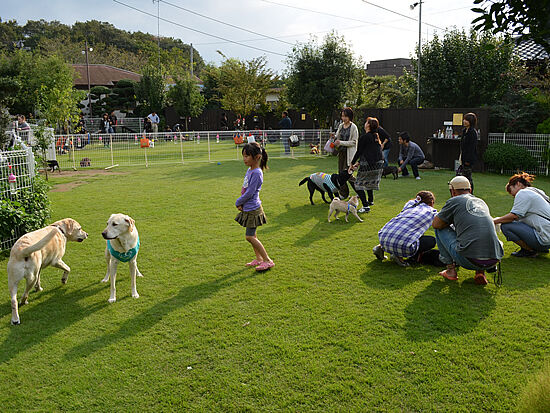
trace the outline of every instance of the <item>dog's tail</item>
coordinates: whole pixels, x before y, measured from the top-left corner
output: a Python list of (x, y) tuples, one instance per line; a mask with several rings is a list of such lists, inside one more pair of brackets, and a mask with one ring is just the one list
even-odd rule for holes
[(308, 181), (309, 177), (304, 178), (301, 182), (300, 180), (299, 186), (300, 186), (302, 185)]
[(33, 253), (43, 248), (56, 234), (60, 233), (59, 229), (55, 227), (53, 227), (51, 231), (45, 236), (40, 240), (34, 244), (21, 250), (18, 255), (24, 256), (28, 256)]
[(334, 201), (340, 201), (342, 200), (338, 197), (334, 197), (333, 200)]

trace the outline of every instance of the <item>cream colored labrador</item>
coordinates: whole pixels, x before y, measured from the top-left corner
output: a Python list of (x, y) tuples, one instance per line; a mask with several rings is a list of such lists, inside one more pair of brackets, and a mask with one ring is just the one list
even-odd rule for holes
[(134, 220), (127, 215), (121, 214), (112, 214), (107, 222), (107, 226), (101, 235), (107, 240), (105, 255), (107, 266), (107, 272), (102, 282), (106, 282), (110, 280), (110, 294), (109, 303), (114, 303), (116, 300), (116, 285), (115, 287), (117, 267), (119, 262), (129, 262), (131, 285), (131, 294), (133, 298), (139, 298), (136, 286), (136, 276), (142, 276), (137, 267), (137, 257), (140, 245), (139, 236)]
[(26, 288), (21, 300), (21, 305), (27, 304), (30, 290), (34, 286), (37, 291), (43, 291), (40, 282), (40, 273), (42, 269), (50, 265), (64, 271), (61, 281), (65, 284), (69, 276), (70, 268), (62, 259), (65, 253), (67, 240), (81, 242), (87, 238), (88, 234), (84, 232), (78, 222), (70, 218), (66, 218), (44, 228), (23, 235), (12, 247), (7, 267), (8, 273), (8, 284), (11, 297), (12, 316), (11, 321), (12, 325), (20, 324), (18, 309), (17, 294), (18, 284), (24, 277), (26, 281)]

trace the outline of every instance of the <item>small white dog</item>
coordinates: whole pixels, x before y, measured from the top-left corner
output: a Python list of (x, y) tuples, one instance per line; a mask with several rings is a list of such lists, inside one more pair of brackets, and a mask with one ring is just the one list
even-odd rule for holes
[(30, 290), (35, 287), (36, 291), (43, 291), (40, 282), (40, 271), (48, 266), (52, 266), (63, 270), (62, 283), (66, 284), (71, 268), (62, 260), (65, 253), (67, 240), (71, 241), (82, 242), (88, 237), (78, 222), (70, 218), (66, 218), (44, 228), (26, 234), (19, 238), (12, 248), (7, 266), (9, 291), (10, 291), (12, 312), (11, 324), (15, 325), (20, 324), (18, 309), (17, 294), (18, 284), (24, 277), (26, 281), (26, 289), (21, 298), (21, 305), (27, 304)]
[(115, 287), (117, 267), (119, 262), (129, 262), (131, 285), (131, 294), (133, 298), (139, 298), (136, 286), (136, 276), (142, 276), (137, 267), (137, 257), (140, 246), (139, 235), (133, 219), (127, 215), (121, 214), (112, 214), (107, 222), (107, 226), (101, 235), (107, 240), (105, 255), (107, 266), (107, 272), (102, 282), (106, 282), (110, 280), (110, 294), (109, 303), (114, 303), (116, 300), (116, 287)]
[(359, 217), (357, 212), (358, 202), (358, 196), (352, 196), (347, 202), (340, 200), (337, 196), (333, 199), (330, 205), (328, 217), (328, 222), (331, 223), (330, 219), (332, 214), (334, 213), (334, 217), (339, 220), (338, 215), (341, 211), (345, 213), (345, 221), (348, 222), (348, 216), (350, 213), (356, 217), (360, 222), (364, 221)]

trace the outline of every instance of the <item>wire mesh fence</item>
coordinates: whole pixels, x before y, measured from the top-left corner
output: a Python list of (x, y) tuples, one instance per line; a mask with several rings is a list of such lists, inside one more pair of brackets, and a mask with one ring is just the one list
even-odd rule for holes
[(323, 145), (329, 138), (330, 130), (311, 130), (258, 130), (242, 132), (234, 131), (207, 131), (152, 133), (113, 133), (109, 134), (93, 133), (82, 135), (56, 135), (55, 140), (56, 159), (61, 169), (74, 168), (104, 168), (116, 165), (123, 166), (148, 165), (152, 164), (220, 161), (241, 159), (241, 149), (244, 144), (251, 141), (260, 143), (272, 158), (287, 157), (321, 156)]
[[(527, 172), (534, 173), (539, 175), (543, 174), (548, 176), (549, 170), (550, 138), (550, 134), (531, 134), (509, 133), (489, 133), (488, 143), (510, 143), (525, 148), (533, 157), (536, 161), (537, 165), (534, 169), (525, 171)], [(503, 170), (502, 173), (515, 173), (515, 170)]]
[[(144, 122), (144, 118), (133, 118), (127, 117), (123, 118), (121, 117), (117, 119), (117, 124), (114, 126), (115, 132), (126, 133), (142, 133), (145, 129)], [(95, 133), (101, 131), (103, 128), (103, 118), (99, 117), (95, 118), (84, 118), (84, 126), (86, 130), (91, 133)]]
[[(33, 190), (33, 179), (35, 175), (35, 160), (31, 147), (25, 150), (3, 151), (0, 152), (0, 203), (6, 203), (10, 201), (18, 201), (25, 193)], [(2, 228), (0, 239), (0, 250), (9, 249), (24, 232), (18, 226), (8, 228)]]

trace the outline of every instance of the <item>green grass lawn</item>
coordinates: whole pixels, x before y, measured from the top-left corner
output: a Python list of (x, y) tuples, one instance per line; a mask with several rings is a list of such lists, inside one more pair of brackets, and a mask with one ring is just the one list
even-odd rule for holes
[[(438, 210), (448, 197), (447, 182), (452, 176), (448, 171), (423, 171), (421, 181), (383, 179), (372, 212), (364, 216), (366, 222), (326, 222), (328, 208), (316, 193), (316, 206), (309, 205), (307, 189), (296, 184), (310, 172), (335, 170), (336, 159), (273, 159), (261, 193), (269, 223), (257, 232), (277, 266), (262, 275), (242, 266), (254, 256), (241, 227), (232, 220), (237, 212), (234, 205), (246, 169), (241, 161), (116, 169), (107, 175), (54, 176), (52, 184), (79, 183), (66, 192), (51, 192), (54, 220), (70, 216), (80, 222), (91, 237), (82, 244), (69, 243), (64, 261), (73, 269), (66, 285), (61, 285), (61, 270), (47, 268), (42, 275), (43, 292), (30, 294), (29, 305), (20, 308), (21, 326), (10, 327), (10, 308), (6, 277), (7, 258), (0, 262), (0, 276), (6, 286), (0, 312), (0, 400), (1, 411), (167, 411), (172, 410), (229, 411), (258, 410), (333, 411), (509, 411), (517, 409), (522, 390), (548, 361), (550, 301), (549, 258), (519, 259), (509, 257), (516, 247), (506, 242), (503, 264), (504, 285), (497, 289), (492, 282), (484, 288), (474, 284), (472, 271), (461, 271), (459, 283), (441, 279), (434, 267), (400, 268), (390, 262), (377, 262), (372, 254), (379, 228), (422, 188), (434, 191)], [(108, 304), (109, 286), (99, 282), (105, 274), (103, 231), (110, 213), (124, 212), (135, 218), (141, 240), (139, 267), (145, 278), (138, 278), (139, 299), (131, 299), (127, 264), (119, 265), (116, 304)], [(488, 202), (494, 217), (508, 212), (513, 200), (504, 190), (505, 176), (475, 174), (476, 192)], [(550, 193), (550, 181), (541, 178), (536, 185)]]

